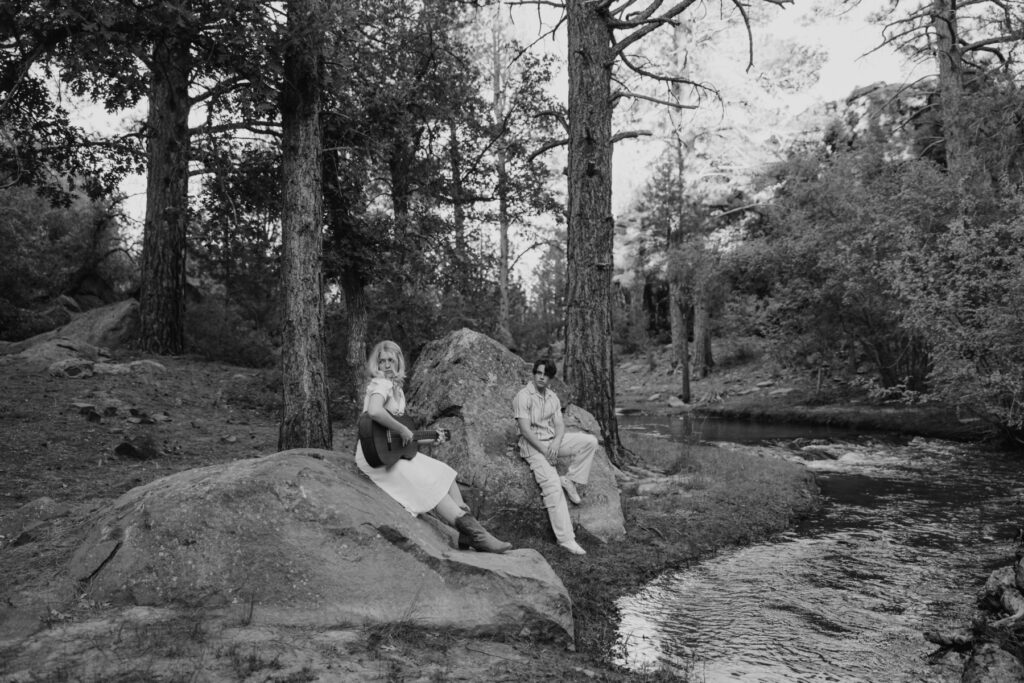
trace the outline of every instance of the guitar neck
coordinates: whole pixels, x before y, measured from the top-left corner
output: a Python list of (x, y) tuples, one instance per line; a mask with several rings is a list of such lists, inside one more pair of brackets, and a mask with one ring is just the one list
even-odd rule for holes
[(415, 441), (430, 440), (437, 440), (437, 430), (421, 430), (419, 431), (413, 431), (413, 439), (411, 439)]

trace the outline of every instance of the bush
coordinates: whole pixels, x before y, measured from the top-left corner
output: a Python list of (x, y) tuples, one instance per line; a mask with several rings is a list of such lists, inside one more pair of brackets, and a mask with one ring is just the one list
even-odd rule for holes
[(5, 247), (0, 253), (0, 290), (11, 305), (20, 308), (33, 308), (75, 288), (90, 274), (107, 281), (124, 280), (123, 265), (111, 258), (115, 255), (123, 255), (120, 245), (120, 227), (108, 207), (100, 203), (80, 199), (67, 208), (54, 206), (29, 188), (16, 187), (0, 190), (0, 241)]

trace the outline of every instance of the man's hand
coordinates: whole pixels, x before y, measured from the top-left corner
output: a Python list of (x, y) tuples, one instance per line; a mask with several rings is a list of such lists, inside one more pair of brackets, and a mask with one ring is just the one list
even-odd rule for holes
[(547, 450), (546, 455), (549, 460), (557, 457), (560, 450), (561, 440), (560, 438), (554, 439), (549, 443)]

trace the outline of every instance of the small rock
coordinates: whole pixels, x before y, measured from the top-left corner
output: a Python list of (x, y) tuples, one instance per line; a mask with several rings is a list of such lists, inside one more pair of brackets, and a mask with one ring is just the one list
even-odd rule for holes
[(156, 459), (162, 457), (163, 453), (150, 442), (144, 441), (134, 444), (129, 441), (124, 441), (116, 446), (114, 450), (115, 454), (119, 456), (142, 461), (147, 460)]
[(79, 358), (71, 358), (57, 361), (48, 366), (48, 371), (51, 376), (73, 378), (86, 378), (91, 377), (94, 373), (94, 362)]
[(85, 417), (89, 422), (101, 422), (102, 417), (95, 407), (90, 405), (80, 408), (79, 413)]

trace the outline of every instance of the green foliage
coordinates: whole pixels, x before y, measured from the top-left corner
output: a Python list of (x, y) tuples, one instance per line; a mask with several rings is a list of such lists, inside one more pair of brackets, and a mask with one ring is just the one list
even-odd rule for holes
[(771, 283), (765, 309), (765, 333), (776, 340), (776, 356), (781, 362), (792, 363), (820, 357), (849, 362), (863, 357), (872, 363), (884, 388), (904, 384), (915, 391), (924, 388), (928, 367), (927, 352), (918, 336), (901, 319), (902, 302), (894, 290), (884, 264), (901, 253), (897, 236), (905, 231), (907, 225), (936, 226), (950, 208), (948, 198), (932, 190), (943, 174), (928, 162), (889, 163), (877, 148), (873, 153), (846, 154), (820, 160), (796, 159), (760, 237), (746, 246), (744, 255), (732, 261), (736, 280), (744, 279), (744, 266), (751, 266), (753, 283)]
[[(915, 139), (888, 140), (881, 130), (842, 153), (801, 155), (774, 169), (771, 183), (782, 182), (766, 222), (729, 260), (734, 281), (758, 305), (747, 306), (782, 360), (826, 360), (854, 367), (869, 361), (877, 374), (867, 382), (876, 398), (909, 401), (937, 398), (993, 422), (1019, 441), (1024, 431), (1024, 354), (1020, 340), (1024, 335), (1020, 311), (1024, 309), (1024, 178), (1020, 173), (1024, 135), (1018, 114), (1024, 95), (1013, 84), (995, 77), (963, 106), (972, 153), (960, 161), (965, 173), (954, 177), (938, 162), (905, 158), (906, 149), (914, 149)], [(931, 126), (921, 136), (935, 135)]]
[(120, 250), (120, 226), (107, 206), (80, 198), (69, 207), (56, 206), (30, 188), (16, 187), (0, 191), (0, 242), (6, 246), (0, 252), (0, 293), (13, 305), (26, 308), (52, 299), (73, 289), (84, 274), (96, 274), (111, 282), (124, 278), (124, 254)]
[(1002, 209), (1003, 217), (979, 216), (954, 220), (948, 229), (930, 240), (929, 249), (908, 250), (901, 261), (892, 265), (901, 272), (900, 287), (909, 303), (905, 314), (908, 321), (926, 334), (933, 347), (935, 393), (944, 400), (1001, 425), (1013, 434), (1024, 435), (1024, 316), (1024, 195), (1019, 195)]

